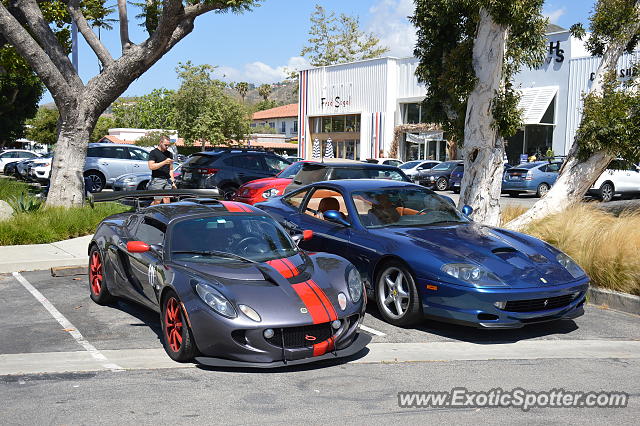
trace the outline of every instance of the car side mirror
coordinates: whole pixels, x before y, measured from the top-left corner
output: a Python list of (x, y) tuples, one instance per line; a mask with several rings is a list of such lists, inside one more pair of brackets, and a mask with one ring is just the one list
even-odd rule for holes
[(468, 205), (464, 205), (461, 210), (462, 214), (468, 217), (473, 213), (473, 209), (472, 207)]
[(335, 210), (328, 210), (324, 212), (323, 213), (323, 218), (327, 220), (328, 221), (342, 225), (347, 227), (350, 226), (350, 223), (344, 219), (341, 213)]
[(312, 230), (305, 230), (301, 233), (299, 233), (293, 236), (292, 237), (292, 238), (296, 244), (298, 244), (302, 241), (307, 241), (313, 238), (313, 234), (314, 235)]
[(149, 251), (151, 247), (150, 246), (150, 245), (144, 242), (140, 241), (130, 241), (128, 242), (127, 243), (127, 251), (131, 253), (144, 253)]

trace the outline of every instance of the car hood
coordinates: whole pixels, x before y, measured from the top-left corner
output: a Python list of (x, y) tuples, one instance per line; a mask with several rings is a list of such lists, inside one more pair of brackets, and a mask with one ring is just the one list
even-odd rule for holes
[(179, 262), (180, 265), (188, 269), (191, 274), (196, 270), (198, 275), (211, 284), (220, 283), (216, 288), (232, 301), (250, 306), (264, 318), (280, 318), (285, 322), (293, 321), (300, 323), (310, 322), (310, 318), (303, 302), (294, 288), (298, 284), (311, 279), (321, 289), (336, 308), (337, 292), (323, 267), (318, 267), (317, 263), (310, 256), (298, 254), (287, 259), (299, 270), (299, 275), (292, 279), (287, 279), (275, 268), (266, 263), (255, 264), (247, 263), (206, 264), (201, 263)]
[[(404, 247), (409, 246), (409, 253), (414, 252), (431, 271), (437, 268), (437, 277), (431, 277), (451, 282), (457, 280), (440, 271), (440, 267), (446, 263), (470, 263), (480, 265), (492, 272), (508, 285), (515, 288), (526, 288), (563, 283), (575, 280), (564, 267), (559, 264), (556, 259), (557, 252), (541, 241), (529, 236), (501, 229), (484, 226), (474, 223), (449, 226), (435, 226), (375, 229), (373, 233), (386, 238), (390, 237), (397, 241), (402, 241)], [(424, 250), (427, 256), (420, 252), (415, 252), (416, 248)], [(434, 264), (434, 259), (438, 261)]]
[(287, 178), (267, 177), (269, 178), (265, 178), (257, 179), (246, 183), (240, 188), (245, 189), (256, 190), (262, 188), (266, 186), (271, 186), (288, 185), (293, 179)]

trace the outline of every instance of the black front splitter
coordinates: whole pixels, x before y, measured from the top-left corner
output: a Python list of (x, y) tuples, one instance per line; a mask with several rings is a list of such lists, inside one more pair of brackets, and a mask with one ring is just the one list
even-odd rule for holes
[(346, 348), (333, 352), (329, 352), (320, 356), (287, 361), (280, 360), (266, 363), (260, 362), (249, 362), (210, 357), (196, 357), (195, 361), (200, 364), (213, 367), (246, 368), (261, 368), (266, 369), (273, 368), (286, 367), (313, 363), (321, 361), (348, 357), (359, 353), (372, 339), (368, 334), (359, 333), (354, 341)]

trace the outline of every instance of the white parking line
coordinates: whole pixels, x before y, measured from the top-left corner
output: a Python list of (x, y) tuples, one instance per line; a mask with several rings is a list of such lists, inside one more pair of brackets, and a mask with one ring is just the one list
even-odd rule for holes
[(13, 272), (13, 275), (19, 283), (32, 294), (58, 322), (76, 341), (79, 344), (97, 361), (105, 368), (113, 371), (122, 370), (122, 368), (118, 365), (113, 363), (109, 363), (108, 359), (96, 348), (86, 340), (71, 322), (55, 308), (51, 302), (30, 283), (18, 272)]
[(377, 336), (381, 336), (382, 337), (386, 336), (386, 334), (382, 332), (366, 326), (362, 325), (360, 325), (359, 328), (364, 331), (368, 332)]

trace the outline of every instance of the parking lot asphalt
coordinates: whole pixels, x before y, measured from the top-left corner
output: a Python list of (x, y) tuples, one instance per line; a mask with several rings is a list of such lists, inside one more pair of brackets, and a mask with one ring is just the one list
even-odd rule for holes
[[(533, 325), (517, 330), (481, 330), (428, 321), (414, 328), (397, 328), (381, 321), (374, 306), (370, 306), (363, 326), (374, 336), (368, 350), (352, 359), (271, 371), (208, 369), (171, 361), (162, 349), (158, 314), (122, 300), (110, 306), (99, 306), (90, 300), (86, 275), (53, 278), (47, 270), (18, 274), (0, 274), (0, 342), (0, 400), (11, 401), (0, 414), (1, 424), (80, 423), (154, 424), (161, 423), (217, 423), (223, 420), (228, 424), (305, 422), (310, 424), (348, 422), (356, 424), (447, 422), (503, 424), (520, 418), (534, 423), (610, 423), (631, 424), (640, 412), (640, 383), (640, 317), (587, 305), (586, 314), (576, 320)], [(479, 390), (523, 388), (537, 390), (565, 389), (625, 391), (633, 395), (627, 409), (534, 409), (525, 413), (517, 409), (414, 409), (398, 408), (398, 391), (447, 390), (461, 386)]]

